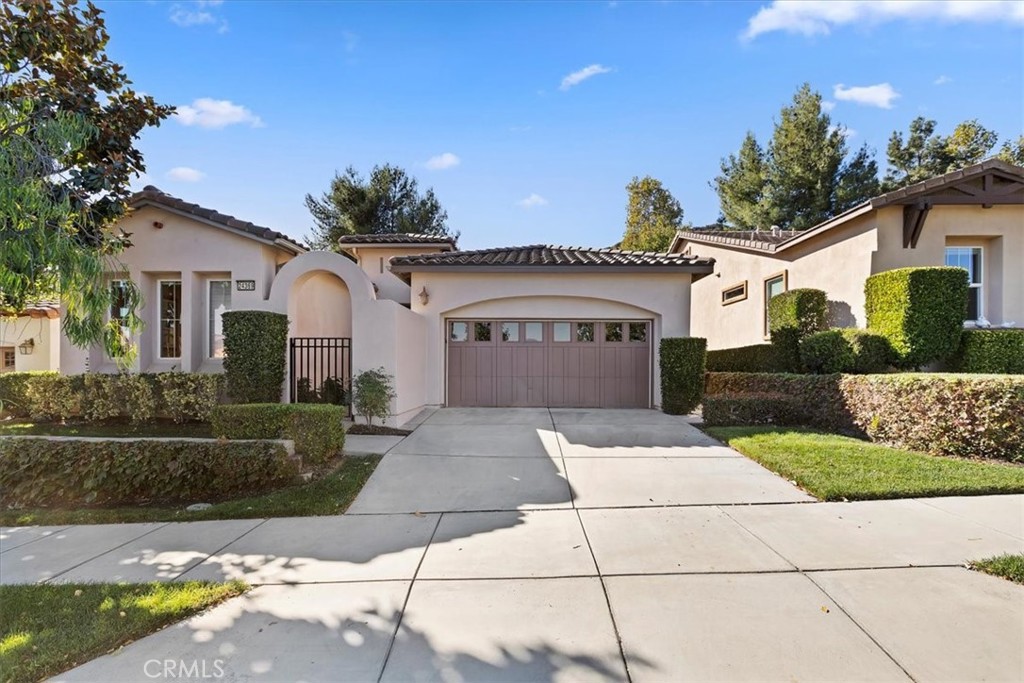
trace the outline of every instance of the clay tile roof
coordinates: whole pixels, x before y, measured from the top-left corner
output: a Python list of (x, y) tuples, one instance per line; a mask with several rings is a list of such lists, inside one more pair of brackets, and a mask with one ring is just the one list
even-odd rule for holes
[(221, 213), (214, 209), (206, 208), (170, 195), (151, 185), (146, 185), (143, 190), (134, 194), (129, 201), (129, 207), (140, 208), (147, 205), (159, 206), (184, 215), (196, 217), (214, 225), (241, 232), (256, 238), (274, 243), (296, 253), (301, 253), (307, 250), (305, 246), (293, 240), (283, 233)]
[(438, 235), (418, 233), (393, 233), (389, 234), (360, 234), (346, 235), (338, 238), (338, 243), (343, 246), (362, 245), (437, 245), (446, 246), (450, 249), (454, 249), (457, 242), (456, 238), (448, 235)]
[(674, 270), (709, 273), (713, 266), (713, 259), (663, 253), (546, 245), (523, 246), (394, 257), (390, 260), (392, 272), (408, 272), (424, 269), (463, 269), (510, 270), (544, 268), (581, 270), (591, 268), (605, 270)]
[(60, 317), (60, 304), (58, 300), (40, 300), (26, 306), (21, 311), (0, 311), (0, 316), (42, 318), (49, 318), (51, 319)]

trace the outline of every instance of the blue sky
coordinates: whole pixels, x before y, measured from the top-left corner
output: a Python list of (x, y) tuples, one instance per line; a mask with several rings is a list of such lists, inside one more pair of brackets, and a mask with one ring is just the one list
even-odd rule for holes
[(810, 82), (833, 107), (833, 120), (850, 128), (850, 145), (870, 144), (883, 162), (888, 135), (920, 114), (937, 120), (943, 133), (963, 119), (976, 118), (1008, 139), (1024, 129), (1024, 2), (911, 3), (689, 3), (677, 2), (411, 3), (231, 2), (104, 2), (112, 58), (124, 64), (137, 89), (182, 108), (178, 117), (144, 133), (141, 143), (151, 183), (172, 194), (303, 238), (311, 226), (303, 195), (323, 192), (334, 172), (351, 164), (366, 173), (377, 162), (401, 165), (437, 193), (464, 248), (536, 243), (606, 246), (621, 238), (628, 180), (636, 174), (658, 177), (683, 204), (686, 220), (701, 226), (717, 219), (717, 198), (707, 183), (717, 174), (721, 157), (736, 150), (748, 128), (766, 141), (775, 115), (802, 82)]

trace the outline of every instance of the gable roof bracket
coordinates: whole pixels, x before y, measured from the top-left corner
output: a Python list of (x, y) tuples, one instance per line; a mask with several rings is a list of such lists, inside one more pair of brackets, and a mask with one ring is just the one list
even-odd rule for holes
[(904, 248), (916, 248), (920, 236), (922, 231), (929, 211), (932, 203), (925, 201), (914, 203), (904, 206), (903, 228), (903, 244)]

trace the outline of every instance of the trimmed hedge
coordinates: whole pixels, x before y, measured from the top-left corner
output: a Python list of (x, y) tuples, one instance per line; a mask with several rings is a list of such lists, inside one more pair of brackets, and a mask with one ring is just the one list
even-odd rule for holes
[(706, 357), (706, 367), (709, 372), (782, 372), (786, 371), (779, 349), (776, 345), (766, 343), (747, 346), (707, 351)]
[(962, 333), (959, 347), (951, 363), (952, 367), (959, 372), (976, 373), (1024, 374), (1024, 329), (965, 329)]
[(854, 352), (851, 345), (840, 330), (827, 330), (809, 335), (799, 342), (799, 352), (802, 365), (811, 373), (824, 374), (848, 372), (853, 369), (855, 362)]
[(298, 465), (281, 444), (270, 442), (231, 443), (208, 440), (164, 440), (116, 439), (89, 441), (18, 437), (0, 437), (0, 488), (5, 506), (17, 507), (100, 505), (135, 505), (155, 502), (178, 503), (214, 500), (263, 492), (292, 481), (298, 475)]
[(691, 337), (685, 338), (663, 338), (659, 344), (662, 409), (666, 414), (677, 415), (688, 414), (700, 404), (703, 393), (706, 362), (706, 339)]
[(795, 372), (802, 369), (800, 359), (799, 344), (806, 336), (828, 329), (828, 302), (826, 293), (822, 290), (806, 288), (798, 288), (781, 293), (770, 300), (768, 306), (768, 315), (771, 343), (776, 347), (779, 360), (785, 370)]
[(62, 421), (74, 416), (90, 422), (124, 418), (137, 424), (158, 416), (171, 418), (177, 422), (208, 421), (212, 410), (218, 403), (223, 392), (224, 375), (215, 374), (169, 372), (157, 374), (111, 374), (91, 373), (83, 375), (64, 376), (54, 372), (26, 372), (0, 374), (0, 397), (4, 413), (17, 417)]
[(865, 284), (865, 306), (868, 329), (887, 337), (897, 354), (897, 365), (907, 368), (919, 368), (927, 364), (949, 358), (959, 347), (968, 302), (968, 281), (965, 269), (949, 267), (899, 268), (869, 276)]
[(889, 369), (896, 360), (896, 355), (889, 340), (883, 335), (866, 330), (855, 328), (847, 328), (839, 330), (851, 347), (854, 359), (852, 372), (860, 374), (882, 373)]
[[(734, 421), (714, 422), (735, 414), (751, 421), (746, 424), (804, 424), (829, 431), (852, 433), (894, 446), (948, 456), (995, 458), (1024, 461), (1024, 376), (962, 375), (923, 373), (865, 375), (797, 375), (754, 373), (709, 373), (706, 384), (704, 422), (710, 426), (739, 423)], [(766, 396), (787, 397), (792, 403), (781, 406), (778, 402), (759, 400)], [(743, 401), (733, 406), (728, 402)]]
[(347, 411), (344, 407), (325, 404), (290, 404), (269, 403), (263, 404), (224, 405), (216, 407), (211, 418), (211, 425), (214, 436), (226, 439), (289, 439), (294, 441), (296, 451), (308, 464), (320, 464), (341, 453), (344, 447), (345, 435), (343, 423)]
[(286, 373), (286, 357), (288, 333), (288, 319), (286, 315), (267, 311), (242, 310), (226, 312), (222, 315), (223, 322), (225, 357), (223, 364), (227, 383), (227, 392), (234, 403), (272, 403), (280, 400)]

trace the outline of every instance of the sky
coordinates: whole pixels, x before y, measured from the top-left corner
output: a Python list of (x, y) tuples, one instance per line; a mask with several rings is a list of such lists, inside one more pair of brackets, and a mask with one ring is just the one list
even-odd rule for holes
[(724, 156), (736, 151), (748, 129), (767, 142), (774, 118), (804, 81), (822, 94), (835, 124), (847, 127), (851, 149), (866, 143), (877, 152), (882, 169), (889, 135), (919, 115), (935, 119), (942, 133), (973, 117), (1008, 140), (1024, 131), (1024, 2), (955, 2), (458, 2), (100, 2), (111, 38), (107, 52), (124, 66), (136, 89), (179, 108), (175, 117), (143, 133), (140, 143), (148, 170), (136, 185), (152, 184), (176, 196), (303, 239), (313, 225), (303, 197), (325, 191), (334, 173), (352, 165), (366, 176), (375, 164), (395, 163), (435, 190), (464, 249), (541, 243), (608, 247), (622, 238), (628, 183), (633, 176), (654, 175), (675, 195), (693, 226), (717, 220), (718, 200), (710, 185)]

